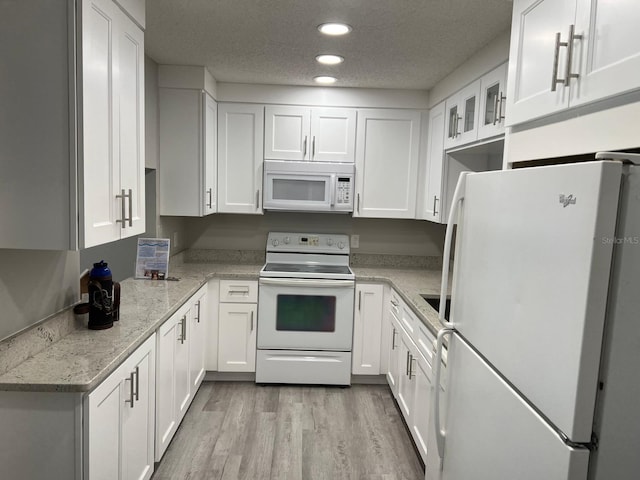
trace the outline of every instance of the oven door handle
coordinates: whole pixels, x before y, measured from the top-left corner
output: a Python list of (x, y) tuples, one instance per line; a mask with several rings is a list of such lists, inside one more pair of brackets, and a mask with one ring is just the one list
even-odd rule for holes
[(305, 279), (283, 278), (259, 278), (259, 285), (273, 285), (277, 286), (300, 287), (339, 288), (344, 287), (351, 288), (355, 288), (355, 282), (351, 280), (340, 280), (318, 279)]

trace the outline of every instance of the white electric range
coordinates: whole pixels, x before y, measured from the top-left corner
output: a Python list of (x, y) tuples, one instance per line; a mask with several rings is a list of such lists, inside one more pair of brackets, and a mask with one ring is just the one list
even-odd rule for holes
[(265, 265), (260, 272), (259, 281), (256, 374), (256, 383), (286, 383), (350, 385), (354, 305), (355, 277), (349, 266), (349, 239), (347, 235), (332, 234), (284, 233), (271, 232), (268, 236)]

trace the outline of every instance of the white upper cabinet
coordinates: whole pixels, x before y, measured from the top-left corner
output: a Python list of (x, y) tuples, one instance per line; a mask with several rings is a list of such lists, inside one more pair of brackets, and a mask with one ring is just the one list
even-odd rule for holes
[(217, 106), (215, 100), (207, 93), (198, 89), (176, 88), (159, 88), (160, 184), (160, 215), (203, 216), (216, 212), (217, 186)]
[(480, 79), (476, 81), (454, 94), (446, 100), (446, 109), (447, 113), (446, 122), (447, 127), (445, 141), (445, 148), (452, 148), (476, 140), (478, 133), (479, 104), (480, 90)]
[(84, 226), (81, 244), (87, 248), (145, 232), (144, 147), (144, 36), (139, 27), (131, 20), (110, 0), (84, 0), (82, 8), (82, 173), (82, 202)]
[(264, 107), (260, 105), (221, 103), (218, 107), (218, 212), (229, 213), (262, 214), (262, 179), (264, 120)]
[[(573, 57), (570, 65), (571, 73), (577, 73), (579, 77), (570, 79), (571, 94), (570, 105), (579, 105), (628, 91), (640, 88), (640, 6), (636, 0), (613, 1), (609, 0), (581, 0), (577, 2), (574, 39)], [(582, 35), (581, 39), (575, 35)]]
[(265, 159), (309, 161), (344, 162), (354, 162), (356, 122), (356, 111), (352, 109), (286, 106), (266, 106), (265, 111)]
[(570, 107), (581, 105), (640, 88), (640, 32), (637, 27), (640, 20), (640, 9), (635, 1), (573, 0), (514, 0), (507, 99), (507, 125), (513, 125), (554, 113)]
[[(2, 71), (10, 75), (0, 85), (0, 97), (4, 100), (0, 115), (0, 167), (3, 171), (2, 194), (4, 203), (13, 207), (0, 212), (0, 248), (63, 250), (84, 248), (143, 233), (145, 228), (144, 156), (144, 33), (112, 0), (84, 0), (80, 2), (52, 2), (34, 0), (29, 2), (14, 2), (0, 14), (0, 41), (16, 47), (2, 57)], [(24, 67), (28, 58), (28, 63), (47, 73), (46, 82), (38, 82), (33, 70)], [(15, 24), (29, 27), (16, 29)]]
[(267, 106), (265, 110), (265, 148), (264, 155), (265, 159), (294, 160), (307, 160), (309, 149), (310, 111), (307, 107)]
[(356, 155), (356, 199), (353, 217), (394, 218), (415, 218), (420, 135), (420, 112), (407, 110), (376, 110), (358, 110), (358, 125)]
[(423, 188), (425, 192), (423, 205), (420, 218), (436, 222), (442, 222), (442, 192), (444, 157), (445, 102), (443, 102), (429, 110), (429, 121), (427, 145), (425, 175)]
[(480, 80), (481, 91), (480, 96), (480, 113), (477, 138), (480, 140), (503, 134), (505, 130), (506, 92), (507, 68), (506, 62), (483, 76)]
[(217, 113), (217, 104), (211, 96), (204, 94), (204, 101), (204, 176), (204, 214), (208, 214), (217, 212)]

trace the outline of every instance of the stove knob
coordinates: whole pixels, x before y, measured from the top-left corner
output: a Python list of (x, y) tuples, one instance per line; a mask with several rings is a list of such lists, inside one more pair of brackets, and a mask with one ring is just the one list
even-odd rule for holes
[(289, 238), (288, 236), (284, 238), (284, 242), (285, 244), (289, 244), (290, 242), (290, 236)]
[(328, 238), (327, 240), (327, 244), (328, 246), (332, 246), (334, 242), (332, 238)]
[(279, 240), (275, 239), (272, 240), (272, 244), (275, 248), (276, 247), (279, 245)]
[(343, 242), (339, 242), (338, 244), (338, 248), (340, 249), (344, 249), (345, 245)]

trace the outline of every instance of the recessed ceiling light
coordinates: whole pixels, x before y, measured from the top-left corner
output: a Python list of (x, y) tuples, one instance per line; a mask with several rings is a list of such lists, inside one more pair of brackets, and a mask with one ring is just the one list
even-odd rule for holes
[(327, 23), (319, 25), (317, 28), (320, 32), (329, 35), (343, 35), (349, 33), (352, 29), (352, 27), (348, 25), (339, 23)]
[(342, 63), (345, 59), (341, 56), (330, 54), (323, 54), (315, 57), (318, 62), (323, 64), (330, 65), (334, 65)]
[(326, 85), (335, 83), (338, 80), (334, 77), (328, 76), (317, 76), (313, 78), (315, 82), (321, 84), (326, 84)]

